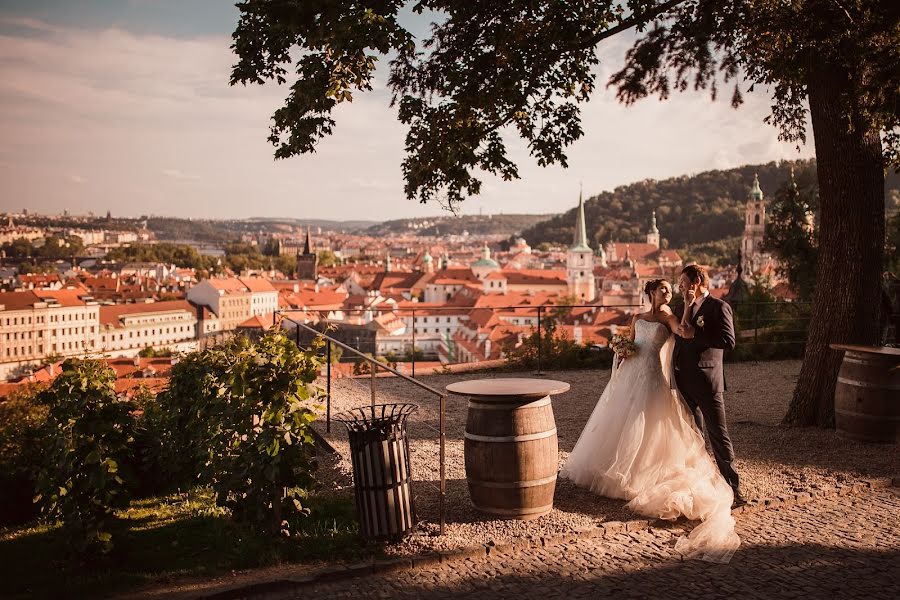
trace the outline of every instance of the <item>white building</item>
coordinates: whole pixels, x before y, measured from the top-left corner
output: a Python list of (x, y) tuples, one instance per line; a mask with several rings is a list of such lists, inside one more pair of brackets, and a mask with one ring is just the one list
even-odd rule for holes
[(250, 302), (251, 314), (257, 316), (270, 315), (279, 309), (279, 305), (278, 292), (268, 279), (258, 277), (243, 277), (238, 280), (246, 287), (250, 294)]
[(37, 363), (47, 356), (82, 356), (96, 351), (96, 340), (99, 329), (99, 305), (78, 290), (30, 290), (26, 291), (0, 293), (0, 379), (8, 379), (22, 369)]
[(100, 307), (100, 323), (98, 349), (109, 357), (133, 356), (143, 349), (148, 347), (181, 351), (190, 351), (195, 349), (198, 336), (198, 325), (197, 310), (186, 300), (111, 305)]
[(592, 302), (596, 296), (596, 289), (594, 276), (593, 251), (588, 245), (587, 241), (583, 199), (580, 192), (573, 245), (567, 251), (567, 271), (568, 293), (577, 298), (579, 302)]

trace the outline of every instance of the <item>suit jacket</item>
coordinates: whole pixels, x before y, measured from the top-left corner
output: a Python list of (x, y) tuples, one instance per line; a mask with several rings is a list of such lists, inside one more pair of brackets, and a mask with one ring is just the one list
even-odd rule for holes
[[(676, 336), (676, 340), (673, 360), (676, 367), (681, 373), (682, 377), (702, 377), (709, 381), (713, 392), (723, 392), (726, 388), (723, 365), (724, 350), (732, 350), (735, 346), (735, 336), (732, 310), (729, 304), (708, 295), (690, 322), (695, 329), (694, 338), (686, 339)], [(703, 326), (697, 325), (702, 316)], [(689, 306), (684, 310), (690, 310)]]

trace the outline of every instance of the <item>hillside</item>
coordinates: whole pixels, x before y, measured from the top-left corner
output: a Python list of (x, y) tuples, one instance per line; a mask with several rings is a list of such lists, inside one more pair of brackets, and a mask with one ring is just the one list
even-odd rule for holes
[[(616, 188), (585, 200), (585, 216), (589, 241), (593, 247), (610, 240), (630, 242), (643, 241), (650, 222), (651, 211), (656, 210), (661, 238), (667, 241), (668, 247), (677, 248), (734, 238), (742, 234), (744, 206), (756, 172), (765, 197), (770, 198), (787, 182), (792, 165), (795, 169), (795, 176), (799, 188), (810, 191), (815, 198), (818, 190), (814, 160), (749, 165), (727, 170), (716, 170), (658, 181), (646, 180)], [(523, 235), (531, 246), (541, 243), (570, 244), (573, 236), (576, 206), (570, 210), (523, 231)], [(890, 172), (886, 179), (887, 210), (891, 214), (900, 208), (900, 175)]]
[(378, 236), (394, 234), (412, 233), (419, 236), (460, 235), (465, 231), (473, 235), (498, 235), (513, 236), (547, 219), (550, 215), (514, 214), (496, 214), (492, 215), (476, 215), (444, 216), (386, 221), (368, 228), (365, 233)]

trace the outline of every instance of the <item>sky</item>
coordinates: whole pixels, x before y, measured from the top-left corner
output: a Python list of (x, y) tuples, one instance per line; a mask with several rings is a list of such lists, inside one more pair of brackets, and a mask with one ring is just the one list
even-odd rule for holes
[[(381, 61), (373, 90), (337, 107), (335, 134), (319, 143), (316, 153), (276, 161), (267, 138), (271, 116), (289, 92), (288, 86), (228, 86), (228, 79), (236, 58), (229, 47), (239, 11), (227, 0), (0, 0), (0, 201), (0, 211), (68, 212), (137, 216), (143, 214), (203, 218), (273, 217), (382, 220), (447, 214), (436, 204), (422, 205), (404, 197), (401, 166), (405, 129), (397, 120), (386, 84), (386, 61)], [(763, 123), (771, 102), (770, 91), (758, 85), (738, 111), (729, 106), (730, 91), (714, 103), (704, 91), (675, 95), (664, 102), (652, 97), (627, 108), (617, 103), (613, 91), (603, 87), (610, 74), (619, 68), (632, 38), (617, 36), (601, 44), (598, 87), (590, 102), (582, 105), (584, 136), (568, 149), (569, 168), (537, 166), (522, 143), (510, 135), (509, 156), (519, 164), (521, 180), (506, 183), (485, 173), (482, 194), (463, 203), (461, 213), (557, 213), (576, 206), (580, 184), (586, 197), (643, 179), (658, 179), (775, 160), (812, 157), (812, 139), (798, 152), (794, 144), (778, 142), (776, 129)], [(424, 33), (428, 21), (407, 15), (410, 31)]]

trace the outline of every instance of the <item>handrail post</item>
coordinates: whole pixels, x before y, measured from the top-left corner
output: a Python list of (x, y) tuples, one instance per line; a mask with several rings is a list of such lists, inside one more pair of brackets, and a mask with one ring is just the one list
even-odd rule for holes
[(370, 369), (370, 402), (373, 407), (375, 404), (375, 393), (376, 395), (375, 386), (375, 378), (376, 364), (374, 361), (369, 363)]
[(326, 384), (327, 388), (326, 395), (326, 433), (331, 433), (331, 377), (332, 355), (332, 349), (331, 340), (327, 338), (326, 343), (327, 364), (326, 362)]
[(415, 310), (413, 307), (412, 312), (412, 337), (411, 360), (411, 374), (412, 378), (415, 378), (415, 362), (416, 332), (416, 317)]
[(754, 355), (758, 364), (758, 331), (759, 327), (758, 316), (759, 302), (754, 303)]
[(537, 343), (538, 347), (537, 354), (537, 370), (536, 375), (543, 375), (542, 370), (542, 344), (541, 321), (543, 307), (542, 305), (537, 307)]
[(442, 537), (445, 533), (445, 508), (446, 486), (445, 457), (445, 396), (441, 395), (439, 399), (439, 460), (440, 482), (439, 509), (439, 532)]

